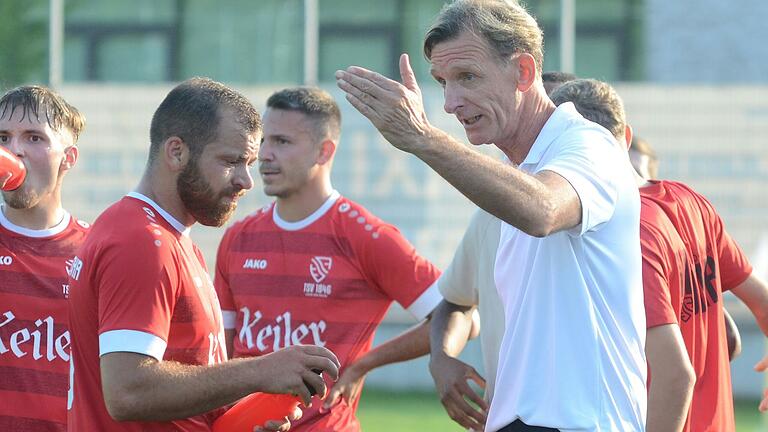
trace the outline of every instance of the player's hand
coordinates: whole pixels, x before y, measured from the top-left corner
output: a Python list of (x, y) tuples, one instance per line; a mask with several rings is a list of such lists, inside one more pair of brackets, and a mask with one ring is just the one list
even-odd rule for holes
[[(759, 409), (762, 413), (768, 411), (768, 389), (765, 389), (763, 393), (763, 398), (759, 405)], [(755, 365), (755, 370), (759, 372), (765, 372), (768, 368), (768, 354), (762, 360)]]
[(362, 389), (366, 372), (359, 369), (355, 363), (346, 368), (337, 382), (333, 386), (328, 397), (324, 403), (323, 408), (328, 409), (337, 403), (343, 400), (347, 403), (357, 398)]
[(255, 391), (278, 394), (290, 394), (300, 397), (306, 406), (310, 406), (312, 395), (316, 394), (325, 397), (327, 388), (321, 373), (325, 371), (335, 382), (338, 378), (340, 364), (336, 356), (326, 348), (310, 345), (296, 345), (255, 358), (251, 359), (254, 363), (254, 370), (259, 374)]
[(268, 432), (272, 431), (279, 432), (284, 432), (289, 430), (291, 426), (291, 422), (294, 422), (300, 419), (303, 413), (298, 406), (294, 411), (291, 416), (284, 418), (280, 420), (273, 420), (269, 421), (262, 427), (254, 427), (253, 432)]
[[(439, 397), (447, 412), (452, 419), (465, 428), (475, 430), (484, 430), (488, 409), (488, 405), (484, 399), (468, 385), (468, 381), (473, 379), (481, 388), (485, 388), (485, 381), (474, 368), (461, 361), (446, 355), (432, 355), (430, 362), (430, 371), (433, 377)], [(467, 400), (473, 402), (477, 407), (471, 405)]]
[(422, 94), (406, 54), (402, 54), (399, 62), (402, 84), (362, 67), (352, 66), (343, 71), (336, 71), (337, 86), (346, 93), (346, 99), (362, 114), (370, 120), (373, 124), (392, 145), (404, 151), (411, 152), (430, 143), (425, 138), (433, 128), (428, 121), (423, 105)]

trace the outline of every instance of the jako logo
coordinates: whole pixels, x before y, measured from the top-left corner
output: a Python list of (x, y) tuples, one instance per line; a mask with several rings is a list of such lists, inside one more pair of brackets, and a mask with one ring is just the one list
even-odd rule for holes
[(328, 257), (316, 256), (311, 259), (310, 266), (310, 273), (317, 284), (324, 280), (327, 276), (332, 266), (332, 258)]
[(248, 258), (250, 259), (246, 259), (243, 265), (243, 268), (250, 269), (257, 269), (262, 270), (266, 269), (268, 264), (266, 259), (252, 259)]
[(10, 256), (0, 256), (0, 265), (4, 265), (8, 266), (12, 264), (13, 262), (13, 258)]
[(76, 255), (73, 259), (66, 261), (66, 270), (68, 275), (74, 280), (78, 280), (79, 278), (83, 263)]

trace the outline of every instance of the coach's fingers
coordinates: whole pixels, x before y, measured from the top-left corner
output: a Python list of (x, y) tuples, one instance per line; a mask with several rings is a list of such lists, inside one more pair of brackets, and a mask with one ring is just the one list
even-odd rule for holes
[(420, 94), (420, 89), (416, 80), (415, 73), (414, 73), (410, 64), (408, 54), (404, 53), (400, 57), (399, 62), (399, 66), (402, 82), (405, 87), (414, 92)]

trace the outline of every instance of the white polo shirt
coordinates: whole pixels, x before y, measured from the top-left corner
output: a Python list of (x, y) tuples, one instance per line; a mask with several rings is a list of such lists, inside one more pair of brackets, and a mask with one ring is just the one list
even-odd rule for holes
[(579, 226), (541, 238), (532, 237), (503, 222), (495, 268), (495, 283), (504, 306), (506, 327), (500, 351), (496, 390), (485, 431), (496, 431), (519, 418), (527, 424), (555, 428), (565, 431), (641, 431), (645, 430), (646, 406), (645, 320), (641, 273), (641, 257), (639, 237), (640, 200), (626, 150), (617, 143), (607, 130), (582, 118), (571, 102), (560, 105), (544, 126), (520, 168), (526, 172), (553, 171), (568, 180), (579, 196), (582, 207), (582, 221)]

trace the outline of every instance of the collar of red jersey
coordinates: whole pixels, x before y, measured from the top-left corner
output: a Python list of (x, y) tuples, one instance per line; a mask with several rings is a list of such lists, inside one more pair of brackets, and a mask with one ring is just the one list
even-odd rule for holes
[(135, 191), (131, 191), (126, 196), (142, 201), (149, 205), (156, 211), (175, 229), (183, 235), (189, 235), (191, 228), (186, 226), (176, 219), (169, 213), (152, 200), (144, 195)]
[(5, 217), (5, 203), (0, 206), (0, 225), (12, 232), (31, 238), (41, 238), (50, 237), (59, 234), (65, 230), (71, 220), (71, 216), (65, 209), (60, 209), (61, 215), (60, 221), (55, 225), (49, 228), (41, 230), (36, 230), (16, 225)]
[(340, 193), (334, 189), (329, 197), (320, 207), (307, 217), (299, 221), (293, 222), (286, 221), (279, 216), (277, 203), (276, 202), (273, 208), (273, 220), (276, 225), (281, 228), (288, 231), (294, 231), (302, 229), (310, 225), (324, 215), (340, 197)]

